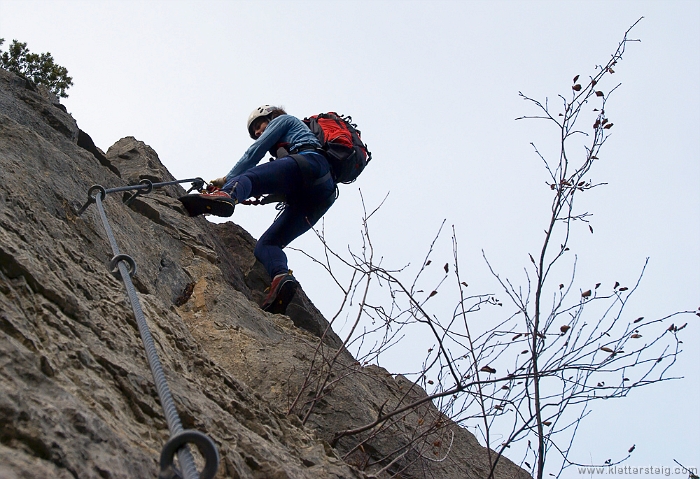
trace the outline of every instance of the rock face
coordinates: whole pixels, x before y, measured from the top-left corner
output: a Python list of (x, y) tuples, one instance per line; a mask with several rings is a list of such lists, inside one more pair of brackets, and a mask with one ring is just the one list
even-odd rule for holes
[[(133, 279), (184, 428), (202, 431), (215, 441), (221, 457), (217, 478), (344, 478), (381, 477), (480, 478), (488, 475), (487, 453), (470, 433), (447, 420), (429, 402), (383, 425), (330, 444), (336, 432), (372, 423), (383, 404), (385, 411), (426, 396), (422, 388), (375, 366), (362, 367), (353, 359), (308, 298), (300, 291), (285, 316), (265, 313), (257, 306), (269, 279), (252, 254), (255, 240), (235, 223), (215, 224), (186, 216), (176, 198), (185, 192), (180, 186), (171, 186), (139, 196), (125, 207), (122, 194), (109, 194), (103, 203), (120, 250), (134, 258), (139, 269)], [(157, 478), (158, 460), (169, 433), (124, 285), (107, 270), (113, 252), (94, 204), (78, 216), (90, 186), (119, 187), (146, 179), (156, 182), (173, 180), (153, 149), (129, 136), (102, 153), (55, 98), (13, 74), (0, 69), (0, 478)], [(502, 479), (530, 476), (503, 458), (495, 476)], [(332, 357), (335, 365), (320, 393), (313, 393)], [(307, 418), (309, 399), (316, 405)]]

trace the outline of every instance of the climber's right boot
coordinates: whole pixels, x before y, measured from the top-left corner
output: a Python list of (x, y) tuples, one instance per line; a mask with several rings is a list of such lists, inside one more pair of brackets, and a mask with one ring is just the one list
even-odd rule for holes
[(275, 314), (285, 314), (288, 305), (294, 297), (298, 284), (296, 280), (290, 272), (278, 274), (274, 277), (270, 286), (268, 294), (261, 306), (262, 310)]

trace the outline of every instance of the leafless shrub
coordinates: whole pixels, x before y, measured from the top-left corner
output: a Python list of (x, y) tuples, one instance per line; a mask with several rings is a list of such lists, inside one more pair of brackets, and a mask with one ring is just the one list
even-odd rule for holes
[[(344, 295), (331, 324), (341, 317), (351, 318), (343, 346), (354, 353), (358, 361), (352, 368), (340, 363), (338, 351), (329, 351), (320, 340), (308, 373), (289, 409), (307, 420), (317, 404), (343, 377), (361, 372), (361, 365), (376, 362), (380, 356), (399, 343), (409, 328), (419, 327), (436, 345), (427, 351), (421, 369), (408, 375), (428, 393), (423, 396), (407, 395), (391, 404), (384, 404), (375, 420), (360, 427), (336, 432), (332, 445), (349, 436), (357, 439), (345, 459), (363, 469), (375, 464), (379, 473), (397, 474), (410, 463), (432, 461), (449, 454), (448, 439), (444, 436), (446, 418), (462, 426), (475, 426), (487, 448), (491, 478), (501, 457), (512, 446), (519, 444), (525, 455), (519, 463), (539, 479), (544, 477), (546, 460), (556, 464), (558, 477), (568, 466), (583, 465), (575, 457), (574, 439), (581, 421), (589, 414), (589, 405), (593, 400), (625, 397), (633, 389), (673, 379), (669, 372), (681, 350), (678, 334), (686, 325), (676, 325), (681, 315), (699, 314), (695, 311), (679, 311), (657, 318), (630, 318), (624, 311), (644, 275), (646, 261), (635, 284), (599, 283), (581, 288), (576, 283), (576, 258), (569, 259), (569, 242), (574, 222), (589, 222), (591, 213), (575, 209), (575, 198), (603, 184), (588, 178), (613, 127), (606, 105), (619, 85), (607, 86), (629, 43), (636, 41), (628, 38), (632, 25), (609, 60), (586, 79), (575, 76), (569, 95), (560, 95), (557, 107), (520, 94), (538, 113), (518, 119), (543, 119), (556, 128), (559, 154), (555, 159), (546, 158), (533, 143), (534, 151), (544, 163), (552, 196), (550, 215), (540, 251), (530, 256), (525, 285), (516, 285), (493, 269), (484, 254), (484, 259), (507, 300), (505, 305), (493, 293), (469, 294), (460, 274), (457, 236), (452, 228), (452, 262), (443, 265), (444, 274), (426, 274), (431, 268), (437, 239), (443, 234), (444, 222), (416, 272), (412, 274), (408, 265), (392, 269), (375, 250), (368, 225), (381, 206), (365, 212), (362, 227), (362, 245), (359, 252), (336, 253), (326, 242), (322, 229), (316, 232), (326, 251), (323, 258), (310, 258), (324, 269)], [(383, 431), (400, 430), (408, 414), (417, 414), (428, 401), (436, 405), (443, 415), (422, 420), (426, 427), (413, 431), (408, 445), (380, 458), (371, 453), (372, 443)], [(558, 284), (552, 278), (553, 267), (563, 265), (571, 271), (568, 282)], [(489, 315), (488, 328), (469, 320), (478, 312)], [(352, 272), (345, 284), (336, 273), (339, 269)], [(606, 461), (605, 465), (619, 464), (630, 455)], [(451, 284), (457, 295), (439, 294)], [(572, 139), (585, 142), (583, 148), (572, 147)], [(443, 313), (451, 302), (450, 314)]]

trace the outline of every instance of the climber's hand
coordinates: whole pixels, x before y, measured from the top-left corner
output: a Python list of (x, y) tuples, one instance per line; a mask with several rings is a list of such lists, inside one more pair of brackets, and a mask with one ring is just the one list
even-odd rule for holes
[(225, 181), (225, 177), (221, 177), (210, 181), (206, 189), (207, 192), (210, 193), (220, 190), (224, 185), (226, 180)]
[(222, 188), (224, 185), (226, 181), (226, 179), (225, 177), (221, 177), (210, 181), (209, 183), (214, 186), (218, 188)]

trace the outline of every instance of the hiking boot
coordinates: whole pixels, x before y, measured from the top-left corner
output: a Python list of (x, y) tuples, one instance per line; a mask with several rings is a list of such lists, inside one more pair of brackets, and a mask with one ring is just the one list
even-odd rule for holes
[[(220, 188), (215, 186), (209, 185), (206, 191), (201, 193), (201, 198), (206, 199), (217, 200), (227, 202), (234, 206), (238, 204), (238, 200), (231, 195), (231, 194), (224, 191)], [(237, 182), (233, 184), (232, 193), (236, 191)]]
[(278, 274), (274, 277), (270, 286), (268, 294), (261, 306), (264, 311), (276, 314), (285, 314), (288, 305), (294, 297), (298, 284), (297, 280), (292, 276), (291, 272)]
[(232, 198), (230, 194), (224, 191), (219, 189), (220, 190), (215, 190), (211, 192), (205, 192), (201, 193), (202, 198), (214, 199), (218, 199), (231, 202), (235, 205), (238, 202)]
[(203, 214), (209, 214), (222, 217), (229, 217), (233, 214), (237, 201), (224, 191), (214, 191), (210, 193), (194, 194), (189, 194), (178, 198), (185, 208), (190, 216), (194, 217)]

